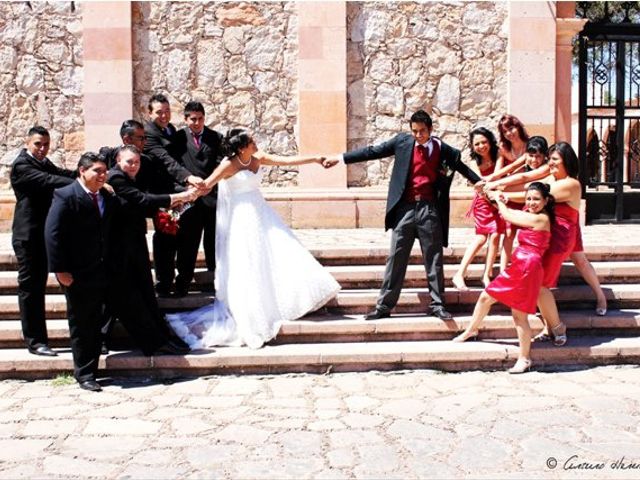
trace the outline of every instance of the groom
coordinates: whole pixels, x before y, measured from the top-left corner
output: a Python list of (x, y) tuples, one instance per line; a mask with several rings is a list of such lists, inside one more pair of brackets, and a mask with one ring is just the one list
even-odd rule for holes
[[(432, 119), (425, 111), (419, 110), (411, 116), (409, 124), (411, 133), (400, 133), (386, 142), (345, 153), (341, 156), (346, 164), (395, 156), (386, 207), (385, 229), (392, 229), (391, 249), (386, 264), (383, 282), (375, 310), (366, 315), (364, 319), (371, 320), (389, 317), (399, 298), (413, 244), (417, 235), (421, 246), (424, 264), (427, 275), (431, 299), (430, 309), (427, 313), (444, 320), (452, 320), (452, 316), (445, 308), (444, 301), (443, 246), (448, 246), (449, 204), (449, 190), (456, 170), (475, 185), (481, 178), (461, 161), (460, 151), (448, 145), (437, 137), (432, 136)], [(325, 166), (331, 166), (339, 161), (340, 155), (325, 160)]]

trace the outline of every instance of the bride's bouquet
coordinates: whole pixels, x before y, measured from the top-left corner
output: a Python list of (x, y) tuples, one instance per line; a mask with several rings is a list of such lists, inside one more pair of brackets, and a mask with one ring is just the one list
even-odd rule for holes
[(178, 231), (180, 218), (183, 213), (193, 205), (188, 202), (177, 207), (168, 209), (162, 208), (157, 211), (153, 219), (155, 230), (170, 235), (176, 235)]

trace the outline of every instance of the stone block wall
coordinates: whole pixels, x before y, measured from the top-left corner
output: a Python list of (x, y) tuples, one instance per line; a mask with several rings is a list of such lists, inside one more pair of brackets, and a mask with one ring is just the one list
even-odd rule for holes
[(9, 167), (24, 144), (26, 133), (33, 124), (40, 124), (48, 128), (51, 134), (51, 160), (60, 165), (73, 167), (84, 147), (82, 93), (83, 89), (82, 6), (77, 2), (0, 2), (0, 189), (9, 190)]
[[(133, 2), (134, 109), (139, 119), (145, 118), (148, 98), (155, 92), (160, 91), (169, 95), (172, 107), (172, 122), (179, 127), (183, 125), (183, 107), (191, 98), (200, 101), (205, 107), (207, 125), (223, 133), (233, 126), (246, 127), (253, 131), (259, 147), (276, 154), (294, 154), (297, 150), (294, 127), (297, 121), (297, 21), (295, 2), (211, 3), (197, 2)], [(264, 183), (276, 186), (296, 185), (297, 167), (287, 169), (274, 168), (264, 178)]]
[[(434, 114), (435, 132), (452, 145), (466, 149), (468, 131), (478, 124), (494, 128), (507, 103), (507, 5), (499, 2), (347, 2), (347, 35), (348, 147), (352, 148), (385, 139), (406, 127), (407, 118), (420, 107)], [(132, 2), (134, 117), (146, 118), (146, 101), (156, 90), (168, 94), (172, 103), (174, 124), (181, 127), (183, 105), (192, 98), (205, 104), (208, 125), (225, 133), (229, 127), (243, 126), (253, 130), (260, 146), (276, 154), (290, 154), (297, 151), (296, 128), (298, 109), (298, 10), (296, 2)], [(82, 8), (81, 2), (0, 2), (0, 189), (8, 189), (8, 167), (22, 145), (27, 128), (38, 122), (48, 127), (52, 134), (51, 159), (70, 167), (84, 148)], [(390, 172), (390, 160), (348, 166), (348, 186), (386, 185)], [(297, 168), (273, 169), (263, 182), (272, 186), (292, 186), (297, 184)]]
[[(414, 110), (423, 108), (434, 117), (434, 132), (451, 145), (464, 149), (463, 156), (468, 162), (467, 133), (476, 126), (487, 126), (495, 132), (497, 121), (507, 108), (507, 5), (499, 2), (349, 2), (347, 7), (348, 109), (348, 147), (353, 148), (388, 139), (399, 131), (408, 129), (407, 122)], [(348, 165), (348, 186), (385, 185), (391, 173), (391, 160)]]

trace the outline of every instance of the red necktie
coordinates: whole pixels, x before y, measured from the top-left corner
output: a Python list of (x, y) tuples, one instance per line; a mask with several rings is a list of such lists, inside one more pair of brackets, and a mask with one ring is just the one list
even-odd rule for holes
[(98, 198), (98, 194), (96, 193), (91, 192), (89, 193), (92, 199), (94, 205), (99, 214), (101, 215)]
[(193, 137), (196, 148), (200, 148), (200, 135), (196, 134), (194, 134)]

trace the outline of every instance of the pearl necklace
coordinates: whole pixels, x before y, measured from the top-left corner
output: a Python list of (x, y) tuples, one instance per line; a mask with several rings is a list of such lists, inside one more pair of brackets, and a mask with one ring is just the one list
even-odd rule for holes
[(252, 161), (252, 157), (249, 157), (249, 161), (247, 163), (243, 163), (240, 156), (238, 154), (237, 158), (239, 163), (244, 167), (246, 167), (250, 165)]

